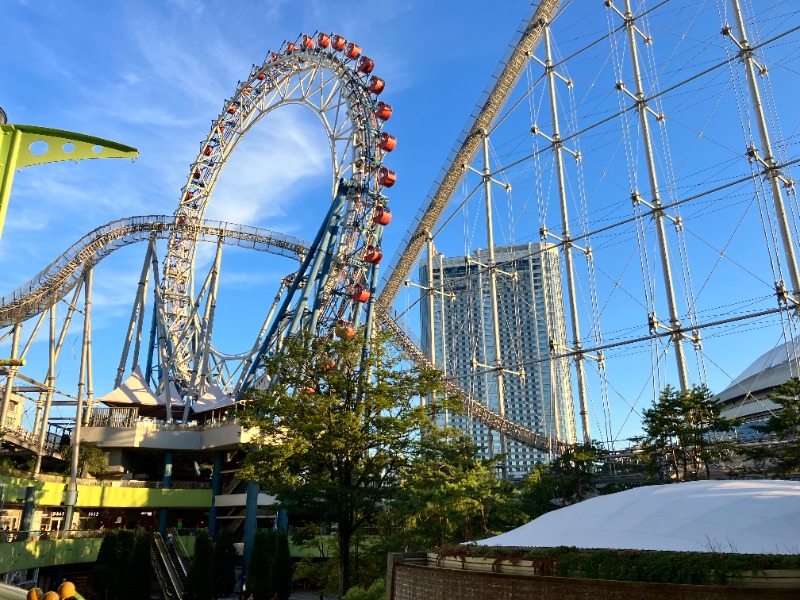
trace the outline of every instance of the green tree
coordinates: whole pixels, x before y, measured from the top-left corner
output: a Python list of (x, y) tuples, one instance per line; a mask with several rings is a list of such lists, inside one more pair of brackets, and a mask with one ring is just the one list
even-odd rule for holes
[[(96, 443), (81, 441), (79, 446), (78, 463), (78, 477), (82, 477), (86, 472), (96, 476), (105, 474), (108, 470), (105, 454), (101, 448)], [(65, 472), (69, 473), (73, 448), (72, 444), (62, 447), (62, 457), (65, 462)]]
[(292, 590), (293, 570), (287, 531), (278, 531), (276, 537), (274, 558), (272, 568), (274, 593), (277, 594), (280, 600), (288, 600)]
[(212, 600), (215, 587), (214, 576), (214, 552), (212, 539), (206, 531), (199, 531), (196, 536), (194, 553), (188, 570), (186, 596), (188, 600)]
[(150, 534), (144, 533), (131, 537), (133, 538), (129, 554), (121, 554), (121, 560), (127, 559), (127, 564), (124, 573), (121, 578), (123, 583), (119, 596), (123, 600), (149, 600), (150, 596), (152, 576), (153, 576), (151, 558), (152, 538)]
[(213, 565), (214, 595), (218, 598), (232, 594), (236, 579), (235, 573), (237, 558), (237, 553), (234, 544), (235, 537), (233, 531), (229, 528), (223, 528), (220, 532), (214, 544), (213, 555)]
[(257, 530), (255, 537), (252, 552), (249, 561), (246, 584), (248, 593), (253, 594), (255, 600), (271, 600), (274, 593), (273, 573), (276, 539), (275, 530)]
[(95, 600), (117, 600), (118, 594), (118, 580), (120, 572), (120, 557), (118, 536), (116, 532), (110, 531), (105, 533), (103, 540), (99, 549), (97, 559), (92, 567), (91, 582)]
[(652, 471), (659, 471), (659, 477), (666, 476), (670, 470), (678, 480), (697, 479), (702, 471), (710, 478), (709, 461), (730, 449), (730, 445), (715, 440), (713, 433), (728, 431), (737, 421), (719, 417), (719, 405), (713, 401), (710, 391), (704, 386), (695, 386), (689, 391), (683, 392), (668, 386), (662, 391), (656, 404), (643, 412), (643, 426), (645, 433), (643, 447), (649, 454)]
[(419, 450), (407, 466), (403, 475), (400, 488), (389, 505), (388, 520), (383, 523), (393, 534), (387, 550), (398, 550), (406, 547), (421, 550), (448, 544), (455, 544), (492, 535), (522, 522), (522, 514), (514, 510), (511, 501), (515, 493), (513, 486), (497, 477), (499, 457), (491, 460), (481, 459), (473, 441), (459, 432), (431, 429), (421, 438)]
[(119, 529), (117, 533), (119, 559), (118, 584), (118, 594), (117, 596), (119, 600), (132, 600), (129, 595), (128, 584), (130, 582), (129, 571), (136, 541), (136, 537), (133, 531), (124, 529)]
[(596, 468), (603, 455), (603, 450), (594, 444), (581, 444), (557, 457), (551, 463), (537, 465), (519, 485), (517, 502), (519, 507), (531, 520), (549, 511), (584, 500), (588, 494), (595, 492), (594, 484)]
[(743, 449), (745, 453), (760, 461), (766, 461), (768, 465), (776, 471), (779, 476), (784, 477), (800, 469), (800, 379), (792, 378), (777, 388), (768, 398), (780, 406), (780, 410), (771, 415), (764, 425), (755, 425), (755, 429), (763, 433), (775, 435), (780, 444), (769, 446), (764, 446), (753, 449)]
[(362, 587), (353, 587), (344, 596), (343, 600), (384, 600), (386, 596), (385, 581), (382, 579), (378, 579), (366, 590)]
[(419, 433), (432, 427), (431, 411), (442, 410), (436, 406), (421, 407), (417, 399), (438, 390), (439, 372), (401, 369), (403, 358), (389, 346), (386, 338), (379, 333), (363, 363), (360, 336), (341, 339), (296, 336), (286, 340), (280, 354), (266, 357), (262, 366), (273, 384), (266, 390), (250, 390), (247, 396), (249, 408), (244, 417), (244, 425), (261, 428), (261, 440), (248, 455), (239, 476), (256, 480), (278, 497), (284, 506), (294, 514), (326, 515), (336, 526), (339, 568), (339, 598), (349, 589), (351, 574), (351, 541), (355, 532), (372, 519), (399, 486), (399, 476), (415, 452)]

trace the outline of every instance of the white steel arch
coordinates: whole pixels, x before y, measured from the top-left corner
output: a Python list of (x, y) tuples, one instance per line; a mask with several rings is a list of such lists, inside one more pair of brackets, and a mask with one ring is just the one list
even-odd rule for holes
[[(270, 52), (263, 64), (253, 67), (246, 81), (241, 82), (214, 122), (191, 169), (173, 220), (178, 224), (198, 222), (203, 218), (214, 189), (227, 162), (242, 139), (261, 118), (278, 107), (290, 104), (306, 106), (318, 116), (329, 140), (332, 160), (333, 199), (339, 180), (348, 179), (346, 207), (333, 245), (334, 259), (325, 279), (323, 316), (316, 321), (318, 331), (326, 330), (345, 313), (352, 300), (347, 291), (355, 284), (369, 290), (377, 263), (367, 258), (370, 247), (379, 248), (388, 200), (381, 192), (395, 182), (395, 174), (383, 165), (384, 156), (395, 146), (395, 137), (382, 133), (383, 122), (391, 116), (392, 108), (377, 99), (386, 84), (371, 73), (375, 62), (362, 54), (359, 46), (339, 36), (320, 33), (313, 38), (304, 34), (296, 43), (285, 42), (280, 53)], [(194, 234), (176, 230), (171, 237), (165, 262), (162, 295), (168, 337), (171, 343), (173, 378), (184, 383), (188, 381), (197, 327), (189, 317), (194, 275), (194, 263), (197, 239)]]

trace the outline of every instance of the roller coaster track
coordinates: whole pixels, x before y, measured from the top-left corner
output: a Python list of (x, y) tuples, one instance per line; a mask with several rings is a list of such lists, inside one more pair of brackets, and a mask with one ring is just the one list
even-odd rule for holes
[[(547, 437), (543, 435), (525, 428), (514, 422), (501, 417), (470, 396), (460, 387), (447, 379), (443, 379), (444, 393), (459, 398), (464, 405), (466, 413), (483, 423), (491, 429), (523, 444), (545, 451), (550, 451), (559, 454), (569, 449), (570, 445)], [(395, 341), (400, 347), (417, 366), (429, 369), (436, 369), (435, 365), (430, 362), (422, 350), (415, 344), (404, 330), (382, 305), (378, 305), (376, 315), (380, 323), (394, 334)]]
[(543, 33), (546, 22), (550, 21), (562, 0), (541, 0), (534, 14), (522, 21), (524, 28), (500, 68), (476, 109), (478, 114), (470, 118), (428, 197), (428, 206), (422, 209), (416, 219), (416, 228), (409, 230), (390, 266), (387, 271), (378, 301), (382, 307), (389, 307), (395, 299), (403, 281), (407, 278), (422, 251), (428, 232), (432, 232), (447, 207), (465, 172), (464, 166), (470, 163), (481, 143), (484, 130), (488, 131), (502, 109)]
[(79, 281), (85, 265), (98, 262), (119, 248), (149, 239), (152, 235), (159, 239), (168, 239), (175, 231), (193, 235), (204, 241), (215, 241), (221, 239), (224, 243), (267, 252), (292, 258), (304, 257), (308, 243), (301, 239), (259, 228), (207, 220), (194, 224), (178, 225), (171, 216), (152, 215), (131, 217), (110, 222), (85, 235), (35, 277), (15, 291), (0, 299), (0, 327), (4, 328), (28, 319), (44, 311), (55, 301), (60, 301)]
[[(301, 239), (259, 228), (214, 221), (204, 220), (198, 225), (178, 225), (171, 216), (151, 215), (131, 217), (110, 222), (96, 229), (84, 236), (34, 278), (14, 292), (0, 299), (0, 327), (4, 328), (33, 317), (65, 298), (78, 282), (86, 265), (95, 264), (122, 247), (149, 240), (153, 235), (158, 239), (167, 239), (175, 232), (196, 235), (200, 241), (221, 241), (227, 244), (302, 260), (309, 244)], [(468, 413), (491, 428), (517, 441), (547, 451), (562, 452), (568, 447), (501, 417), (471, 397), (454, 383), (444, 380), (445, 393), (460, 398)], [(435, 367), (385, 307), (379, 307), (376, 315), (382, 325), (394, 334), (397, 345), (420, 367), (431, 369)]]

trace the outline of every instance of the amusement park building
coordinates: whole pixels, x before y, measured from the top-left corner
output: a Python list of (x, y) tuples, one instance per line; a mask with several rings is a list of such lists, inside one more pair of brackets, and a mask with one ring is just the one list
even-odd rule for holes
[(748, 422), (765, 419), (781, 407), (768, 398), (775, 389), (793, 377), (798, 377), (798, 353), (800, 341), (795, 341), (777, 346), (761, 355), (752, 363), (724, 390), (715, 396), (715, 400), (721, 405), (721, 416), (728, 418), (738, 418)]
[[(548, 359), (552, 347), (566, 347), (566, 332), (558, 254), (557, 247), (531, 243), (496, 248), (498, 309), (502, 361), (506, 368), (504, 375), (505, 416), (526, 428), (562, 441), (575, 443), (575, 427), (569, 378), (569, 366), (566, 360), (555, 361)], [(426, 260), (421, 263), (420, 280), (423, 291), (421, 310), (422, 343), (430, 355), (432, 336), (435, 363), (449, 376), (470, 381), (470, 394), (494, 411), (499, 411), (496, 379), (485, 365), (495, 365), (489, 285), (487, 272), (488, 250), (478, 249), (471, 256), (446, 258), (439, 254), (433, 257), (433, 282), (429, 285)], [(449, 424), (470, 435), (487, 458), (500, 452), (500, 440), (482, 423), (467, 414), (449, 416)], [(546, 461), (548, 453), (507, 439), (507, 474), (512, 479), (524, 477), (536, 463)], [(431, 329), (426, 288), (432, 290), (434, 309)], [(474, 371), (484, 371), (485, 375), (473, 378)]]

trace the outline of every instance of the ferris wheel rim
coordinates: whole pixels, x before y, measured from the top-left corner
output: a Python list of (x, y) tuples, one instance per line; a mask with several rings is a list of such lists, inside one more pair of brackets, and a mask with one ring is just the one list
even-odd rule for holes
[[(389, 118), (376, 112), (386, 104), (377, 100), (382, 88), (374, 93), (370, 85), (376, 76), (369, 77), (375, 63), (360, 53), (360, 47), (353, 56), (348, 45), (346, 56), (337, 51), (303, 46), (310, 37), (304, 35), (302, 44), (284, 43), (281, 53), (268, 53), (265, 63), (253, 67), (248, 78), (239, 84), (233, 96), (224, 103), (189, 170), (189, 176), (174, 216), (176, 223), (192, 222), (203, 218), (220, 175), (241, 140), (260, 119), (280, 106), (296, 104), (305, 106), (318, 116), (329, 142), (331, 153), (334, 198), (336, 193), (336, 182), (348, 175), (358, 193), (348, 197), (344, 228), (337, 245), (337, 268), (334, 284), (340, 286), (370, 281), (369, 273), (375, 268), (359, 259), (373, 240), (380, 239), (382, 225), (370, 217), (375, 209), (389, 202), (381, 192), (395, 181), (383, 186), (383, 159), (388, 152), (381, 144), (383, 122)], [(194, 326), (187, 317), (186, 309), (191, 303), (197, 242), (193, 237), (177, 233), (171, 237), (164, 262), (163, 303), (168, 335), (173, 343), (181, 337), (188, 339), (181, 331)], [(372, 64), (368, 70), (360, 68), (365, 60)], [(331, 302), (338, 301), (339, 294), (330, 294)], [(357, 69), (354, 61), (360, 57)], [(390, 117), (392, 108), (386, 105)]]

